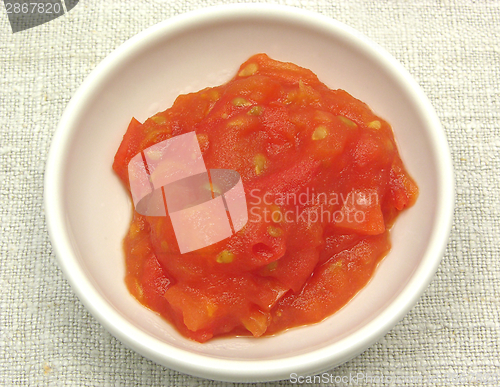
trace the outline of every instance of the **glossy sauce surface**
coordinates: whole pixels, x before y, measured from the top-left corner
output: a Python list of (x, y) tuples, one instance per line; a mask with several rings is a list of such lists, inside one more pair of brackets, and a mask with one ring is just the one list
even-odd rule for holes
[(127, 273), (125, 280), (129, 290), (138, 300), (170, 321), (185, 336), (203, 343), (215, 336), (249, 334), (257, 337), (278, 332), (291, 327), (318, 322), (341, 308), (368, 282), (380, 261), (390, 249), (389, 229), (400, 212), (414, 203), (418, 195), (418, 188), (405, 169), (398, 153), (391, 126), (372, 112), (368, 106), (342, 90), (329, 90), (311, 71), (292, 64), (272, 60), (264, 54), (257, 54), (243, 63), (234, 78), (227, 84), (178, 97), (172, 107), (150, 118), (142, 124), (133, 118), (116, 154), (113, 168), (128, 189), (128, 163), (139, 152), (159, 142), (195, 130), (207, 169), (232, 169), (239, 172), (244, 186), (249, 214), (247, 225), (230, 238), (190, 253), (180, 254), (170, 217), (146, 217), (135, 212), (124, 245)]

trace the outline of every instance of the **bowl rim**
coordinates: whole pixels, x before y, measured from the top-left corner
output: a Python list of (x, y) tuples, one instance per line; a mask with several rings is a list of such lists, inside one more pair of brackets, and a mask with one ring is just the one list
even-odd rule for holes
[[(398, 323), (416, 303), (434, 276), (445, 250), (452, 224), (454, 205), (454, 182), (452, 162), (447, 140), (436, 113), (422, 90), (402, 65), (383, 48), (352, 28), (334, 19), (309, 10), (282, 5), (253, 3), (255, 4), (230, 4), (207, 7), (172, 17), (150, 27), (129, 39), (101, 61), (85, 80), (68, 103), (53, 137), (46, 163), (44, 182), (44, 205), (49, 236), (59, 265), (77, 296), (94, 317), (111, 333), (126, 345), (146, 357), (178, 371), (205, 378), (232, 382), (251, 381), (269, 381), (289, 378), (292, 373), (303, 375), (330, 369), (354, 357), (370, 346)], [(412, 91), (411, 102), (425, 119), (433, 153), (437, 161), (438, 192), (435, 219), (429, 243), (419, 265), (399, 295), (374, 319), (358, 330), (332, 345), (306, 353), (272, 360), (257, 361), (221, 359), (193, 353), (170, 345), (150, 336), (129, 322), (100, 295), (85, 274), (73, 249), (64, 211), (63, 178), (64, 162), (74, 129), (83, 108), (90, 100), (93, 90), (119, 66), (121, 61), (131, 57), (144, 44), (150, 43), (170, 34), (196, 27), (203, 23), (258, 17), (265, 17), (313, 26), (349, 41), (393, 73), (399, 84)]]

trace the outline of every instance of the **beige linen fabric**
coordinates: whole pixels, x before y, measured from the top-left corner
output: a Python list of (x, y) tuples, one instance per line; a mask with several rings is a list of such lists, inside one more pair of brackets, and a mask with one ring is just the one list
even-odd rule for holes
[[(446, 254), (434, 280), (416, 307), (380, 341), (358, 357), (330, 372), (335, 377), (333, 385), (381, 385), (428, 386), (468, 385), (495, 386), (500, 385), (500, 220), (500, 2), (490, 0), (421, 0), (413, 2), (398, 0), (292, 0), (276, 2), (316, 11), (354, 27), (385, 48), (405, 66), (423, 88), (433, 104), (447, 134), (456, 171), (457, 190), (454, 224)], [(94, 67), (115, 48), (133, 35), (166, 18), (205, 6), (224, 3), (210, 0), (169, 1), (109, 0), (82, 0), (71, 12), (43, 25), (15, 34), (11, 31), (4, 7), (0, 7), (0, 386), (228, 386), (232, 384), (197, 379), (162, 367), (128, 349), (105, 330), (86, 310), (73, 293), (58, 267), (48, 238), (42, 204), (44, 166), (54, 130), (71, 96)], [(358, 375), (372, 375), (373, 380), (354, 379)], [(293, 385), (290, 381), (259, 385)]]

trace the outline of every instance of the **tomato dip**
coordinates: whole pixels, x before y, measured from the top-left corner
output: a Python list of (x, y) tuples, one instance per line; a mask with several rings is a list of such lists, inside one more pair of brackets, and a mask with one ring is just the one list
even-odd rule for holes
[(400, 212), (413, 205), (418, 195), (417, 185), (407, 172), (399, 155), (391, 127), (365, 104), (342, 90), (332, 90), (319, 81), (314, 73), (297, 65), (273, 60), (264, 54), (256, 54), (242, 64), (233, 79), (225, 84), (178, 97), (172, 107), (140, 123), (132, 119), (114, 159), (113, 169), (129, 190), (130, 186), (127, 166), (133, 157), (148, 147), (181, 134), (195, 131), (206, 168), (233, 169), (241, 176), (248, 208), (248, 221), (244, 227), (229, 238), (189, 253), (180, 253), (169, 216), (144, 216), (135, 211), (124, 244), (126, 267), (126, 286), (136, 299), (171, 322), (185, 336), (201, 343), (220, 335), (270, 335), (292, 327), (319, 322), (343, 307), (370, 280), (378, 264), (390, 249), (389, 230)]

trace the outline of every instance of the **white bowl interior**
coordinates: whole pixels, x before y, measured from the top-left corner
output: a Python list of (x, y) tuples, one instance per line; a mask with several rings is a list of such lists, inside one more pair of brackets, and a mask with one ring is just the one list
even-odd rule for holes
[[(198, 13), (193, 17), (182, 17), (156, 27), (133, 39), (103, 62), (86, 82), (69, 106), (55, 140), (47, 172), (47, 191), (58, 195), (58, 205), (65, 227), (51, 219), (50, 209), (57, 205), (48, 204), (49, 225), (61, 265), (83, 301), (103, 324), (126, 343), (143, 354), (167, 366), (202, 376), (228, 380), (259, 380), (285, 378), (295, 365), (295, 371), (316, 371), (336, 365), (357, 354), (400, 319), (413, 304), (438, 264), (447, 230), (449, 219), (443, 220), (443, 184), (452, 184), (442, 178), (452, 169), (442, 159), (449, 155), (438, 124), (422, 93), (392, 59), (352, 31), (337, 23), (299, 11), (284, 9), (251, 7), (246, 10), (235, 8), (226, 11)], [(420, 196), (415, 206), (400, 217), (392, 231), (393, 249), (380, 265), (373, 279), (346, 307), (323, 322), (265, 338), (231, 338), (217, 339), (201, 344), (185, 339), (168, 323), (136, 301), (128, 292), (124, 283), (125, 270), (122, 243), (131, 215), (131, 203), (123, 187), (111, 169), (113, 157), (132, 116), (141, 121), (169, 107), (178, 95), (227, 82), (243, 61), (257, 52), (264, 52), (275, 59), (292, 62), (312, 70), (330, 87), (343, 89), (365, 102), (377, 113), (392, 124), (403, 160), (420, 187)], [(234, 370), (216, 370), (223, 364), (232, 366)], [(70, 239), (64, 248), (61, 240)]]

